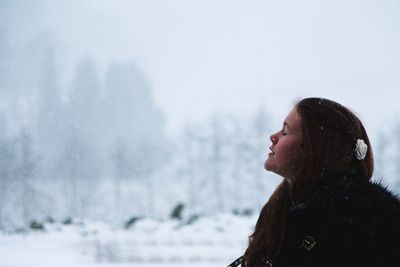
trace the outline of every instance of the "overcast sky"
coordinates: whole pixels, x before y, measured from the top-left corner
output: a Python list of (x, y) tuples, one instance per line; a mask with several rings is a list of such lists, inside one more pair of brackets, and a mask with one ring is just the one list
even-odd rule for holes
[(143, 0), (139, 1), (123, 0), (13, 1), (0, 0), (3, 4), (1, 14), (7, 17), (11, 41), (23, 43), (40, 31), (51, 30), (55, 32), (62, 47), (63, 63), (67, 74), (82, 55), (92, 55), (102, 72), (113, 61), (135, 60), (150, 79), (155, 99), (167, 114), (169, 133), (177, 132), (185, 119), (202, 121), (215, 110), (231, 112), (235, 114), (249, 114), (261, 105), (276, 118), (275, 124), (278, 128), (295, 99), (307, 96), (321, 96), (336, 100), (350, 107), (358, 113), (372, 135), (381, 127), (385, 127), (400, 114), (399, 98), (400, 94), (400, 2), (396, 0), (338, 0), (332, 1), (300, 0), (241, 0)]

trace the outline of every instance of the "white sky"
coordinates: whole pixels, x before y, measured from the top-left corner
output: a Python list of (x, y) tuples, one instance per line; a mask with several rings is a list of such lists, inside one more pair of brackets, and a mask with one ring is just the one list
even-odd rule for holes
[(231, 112), (237, 114), (247, 114), (262, 106), (276, 117), (275, 127), (280, 127), (281, 121), (290, 109), (294, 99), (307, 96), (321, 96), (336, 100), (356, 111), (364, 122), (372, 138), (379, 127), (384, 127), (400, 114), (399, 96), (400, 82), (400, 2), (396, 0), (339, 0), (331, 1), (309, 0), (245, 0), (152, 0), (132, 1), (128, 0), (16, 1), (9, 0), (10, 6), (8, 13), (13, 30), (10, 36), (15, 40), (26, 40), (40, 30), (54, 30), (63, 46), (63, 55), (67, 73), (80, 56), (90, 54), (99, 65), (101, 71), (114, 60), (135, 60), (144, 69), (152, 84), (156, 101), (167, 114), (169, 133), (177, 133), (184, 120), (202, 121), (215, 110)]

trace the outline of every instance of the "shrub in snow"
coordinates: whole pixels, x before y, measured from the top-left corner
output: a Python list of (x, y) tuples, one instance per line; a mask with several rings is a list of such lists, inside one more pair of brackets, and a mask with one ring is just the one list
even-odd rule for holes
[(132, 217), (127, 221), (124, 223), (124, 227), (125, 229), (129, 229), (132, 226), (139, 220), (142, 218), (140, 217), (134, 217), (136, 216)]
[(65, 219), (62, 223), (66, 225), (68, 225), (72, 224), (72, 218), (69, 217)]
[(37, 221), (33, 220), (34, 221), (31, 221), (30, 225), (30, 229), (37, 231), (44, 231), (44, 227), (43, 223), (41, 223)]
[(182, 215), (184, 208), (184, 204), (182, 203), (178, 203), (173, 209), (170, 216), (171, 219), (175, 219), (180, 220), (182, 219)]
[(202, 216), (198, 214), (194, 214), (190, 216), (186, 223), (186, 224), (190, 225), (196, 222), (196, 221)]
[(253, 210), (250, 208), (246, 208), (241, 210), (236, 208), (232, 210), (232, 212), (234, 215), (245, 216), (249, 216), (253, 215)]

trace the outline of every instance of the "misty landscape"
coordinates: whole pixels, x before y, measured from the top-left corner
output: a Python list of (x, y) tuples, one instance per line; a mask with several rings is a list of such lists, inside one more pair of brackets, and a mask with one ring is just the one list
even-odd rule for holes
[[(331, 90), (331, 85), (324, 87), (320, 74), (297, 80), (298, 71), (283, 68), (282, 77), (293, 77), (293, 83), (275, 81), (267, 74), (268, 85), (264, 80), (250, 81), (243, 69), (243, 77), (221, 73), (221, 79), (230, 78), (226, 83), (214, 78), (219, 74), (196, 71), (209, 67), (193, 59), (193, 66), (161, 61), (155, 64), (166, 68), (151, 72), (149, 66), (155, 62), (151, 56), (154, 42), (143, 42), (150, 54), (141, 54), (138, 42), (138, 56), (115, 54), (100, 49), (106, 36), (98, 37), (98, 44), (83, 40), (65, 38), (72, 31), (66, 25), (63, 29), (52, 11), (65, 8), (65, 13), (77, 11), (80, 23), (84, 24), (85, 10), (96, 10), (101, 14), (112, 5), (100, 0), (97, 9), (94, 1), (53, 4), (48, 1), (4, 1), (0, 3), (0, 262), (0, 266), (95, 266), (99, 263), (117, 266), (143, 266), (150, 263), (154, 266), (175, 266), (179, 264), (194, 266), (225, 266), (243, 253), (260, 209), (280, 181), (279, 177), (265, 171), (263, 167), (270, 143), (269, 135), (278, 130), (293, 100), (300, 96), (312, 94), (341, 98), (363, 116), (370, 128), (375, 160), (375, 180), (381, 180), (395, 192), (400, 192), (400, 110), (398, 104), (400, 53), (389, 54), (392, 48), (400, 44), (400, 31), (396, 28), (391, 42), (382, 42), (376, 51), (387, 48), (387, 55), (375, 54), (377, 58), (389, 58), (375, 69), (355, 68), (334, 77), (338, 85), (342, 74), (347, 80), (354, 69), (354, 80), (364, 77), (362, 82), (352, 90)], [(380, 80), (388, 87), (386, 108), (375, 95), (382, 95), (377, 88), (367, 93)], [(255, 75), (260, 70), (238, 55), (238, 64)], [(143, 25), (132, 25), (150, 34), (149, 41), (158, 36), (168, 36), (168, 32), (152, 32)], [(120, 10), (130, 7), (140, 13), (143, 5), (117, 1)], [(116, 27), (104, 17), (105, 24), (110, 24), (105, 32), (122, 30)], [(171, 54), (179, 62), (184, 56), (160, 49), (158, 53)], [(226, 87), (227, 92), (207, 86), (207, 77), (218, 87)], [(391, 113), (390, 122), (379, 126), (380, 118)], [(387, 10), (398, 5), (387, 1), (387, 5), (375, 5)], [(89, 25), (103, 18), (94, 16), (86, 21)], [(122, 44), (113, 43), (117, 52), (126, 49)], [(382, 25), (399, 25), (397, 19)], [(353, 10), (347, 14), (355, 12), (358, 1), (353, 1)], [(77, 52), (83, 46), (94, 49)], [(215, 46), (224, 46), (217, 37)], [(360, 100), (360, 92), (365, 92), (365, 100)], [(236, 77), (241, 91), (234, 86)], [(191, 11), (199, 6), (185, 6)], [(233, 64), (224, 60), (227, 69)], [(201, 30), (203, 35), (211, 23)], [(174, 76), (183, 81), (174, 83)], [(315, 86), (308, 85), (315, 77)], [(291, 51), (287, 46), (281, 52)], [(246, 55), (246, 49), (237, 53)], [(131, 33), (125, 32), (127, 40)], [(279, 56), (270, 59), (279, 61)]]

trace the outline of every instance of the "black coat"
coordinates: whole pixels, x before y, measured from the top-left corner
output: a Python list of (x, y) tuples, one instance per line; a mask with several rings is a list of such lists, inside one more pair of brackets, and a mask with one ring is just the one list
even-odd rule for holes
[(378, 182), (363, 182), (356, 178), (344, 177), (326, 180), (310, 195), (290, 209), (288, 214), (284, 241), (277, 255), (270, 261), (270, 265), (263, 263), (259, 266), (288, 267), (312, 267), (333, 266), (337, 267), (346, 266), (358, 267), (383, 266), (400, 266), (400, 201), (398, 197)]

